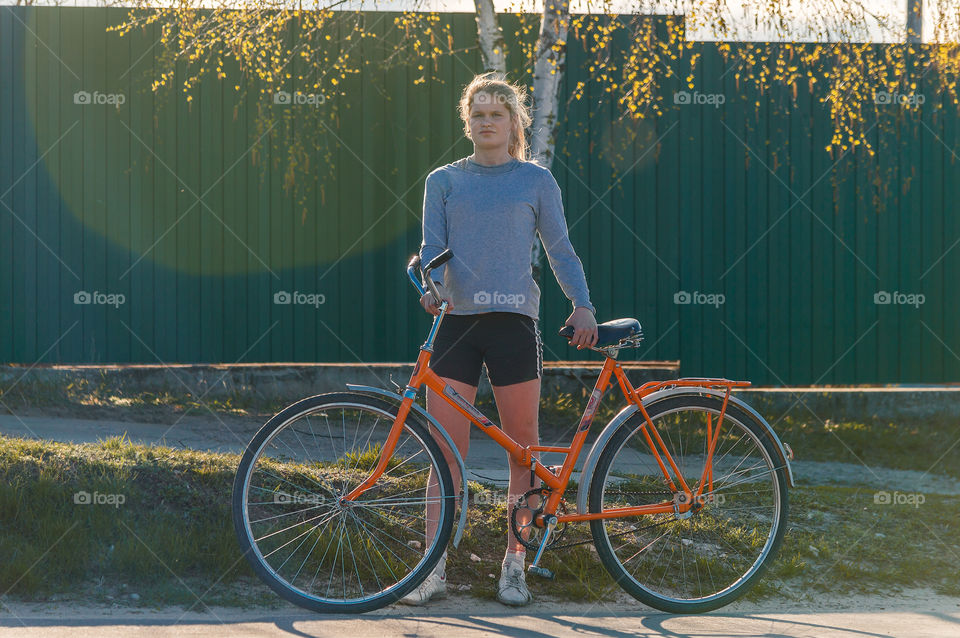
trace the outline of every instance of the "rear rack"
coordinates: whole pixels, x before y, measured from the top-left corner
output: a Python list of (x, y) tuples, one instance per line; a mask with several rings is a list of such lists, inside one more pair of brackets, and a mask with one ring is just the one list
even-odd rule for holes
[(688, 387), (725, 388), (729, 391), (735, 388), (741, 388), (750, 386), (752, 382), (746, 381), (738, 381), (721, 378), (712, 378), (686, 377), (684, 378), (660, 381), (651, 381), (644, 384), (636, 389), (636, 393), (641, 397), (657, 391), (678, 387)]

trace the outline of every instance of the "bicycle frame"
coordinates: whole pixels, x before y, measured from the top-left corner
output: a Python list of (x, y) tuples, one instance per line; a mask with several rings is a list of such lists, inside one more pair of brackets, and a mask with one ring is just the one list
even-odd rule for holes
[[(699, 504), (705, 487), (712, 493), (712, 461), (732, 387), (748, 387), (751, 382), (704, 378), (690, 378), (648, 382), (635, 390), (615, 357), (607, 356), (580, 420), (576, 433), (569, 447), (549, 446), (522, 446), (442, 380), (429, 366), (435, 336), (446, 312), (447, 304), (445, 300), (441, 305), (425, 342), (421, 347), (414, 369), (403, 393), (396, 418), (381, 451), (379, 460), (371, 475), (344, 497), (343, 501), (352, 501), (372, 486), (385, 470), (401, 434), (402, 428), (421, 386), (425, 385), (479, 428), (505, 450), (520, 465), (528, 466), (551, 492), (543, 510), (547, 514), (554, 514), (558, 508), (602, 397), (615, 378), (626, 400), (637, 406), (644, 418), (643, 435), (669, 487), (684, 496), (669, 502), (611, 509), (596, 513), (582, 513), (556, 516), (558, 523), (665, 513), (684, 514)], [(704, 469), (695, 494), (682, 475), (643, 405), (644, 397), (665, 387), (693, 387), (726, 388), (723, 405), (715, 425), (709, 417), (707, 426), (708, 448)], [(563, 453), (565, 458), (558, 475), (541, 464), (533, 452)], [(421, 294), (424, 289), (411, 277)], [(540, 516), (535, 524), (543, 523)]]

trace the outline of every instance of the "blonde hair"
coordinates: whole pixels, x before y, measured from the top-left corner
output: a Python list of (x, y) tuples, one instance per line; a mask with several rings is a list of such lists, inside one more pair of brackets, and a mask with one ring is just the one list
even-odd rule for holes
[(479, 92), (488, 94), (495, 102), (505, 104), (510, 114), (512, 126), (511, 138), (508, 147), (508, 154), (522, 161), (529, 161), (529, 144), (524, 130), (533, 123), (528, 111), (526, 87), (508, 82), (504, 73), (492, 71), (476, 76), (464, 89), (459, 104), (460, 117), (464, 123), (464, 134), (472, 140), (470, 126), (470, 108), (475, 94)]

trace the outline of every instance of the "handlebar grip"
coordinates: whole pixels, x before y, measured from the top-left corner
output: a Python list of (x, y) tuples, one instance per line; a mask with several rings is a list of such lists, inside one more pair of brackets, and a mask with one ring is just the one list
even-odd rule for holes
[(450, 260), (453, 256), (452, 250), (447, 248), (429, 262), (423, 270), (423, 275), (427, 287), (432, 294), (437, 304), (441, 304), (441, 297), (435, 283), (430, 275), (431, 271)]
[(431, 277), (427, 277), (426, 281), (428, 286), (428, 288), (432, 295), (437, 306), (439, 306), (442, 302), (441, 297), (435, 283)]
[(568, 339), (572, 339), (575, 333), (575, 328), (572, 326), (566, 325), (558, 331), (558, 334)]
[(447, 248), (442, 252), (431, 260), (424, 269), (425, 274), (429, 271), (434, 269), (447, 262), (453, 257), (453, 253), (451, 249)]
[(421, 270), (421, 259), (419, 253), (414, 254), (409, 261), (407, 268), (407, 273), (412, 283), (422, 296), (427, 290), (432, 293), (435, 300), (440, 304), (440, 295), (433, 280), (429, 275), (431, 270), (449, 261), (453, 256), (453, 252), (448, 248), (438, 255), (428, 263), (426, 267)]

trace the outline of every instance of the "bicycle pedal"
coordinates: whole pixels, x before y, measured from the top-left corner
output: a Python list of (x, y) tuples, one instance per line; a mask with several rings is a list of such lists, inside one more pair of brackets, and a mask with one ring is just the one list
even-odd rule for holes
[(546, 568), (531, 564), (527, 571), (535, 575), (539, 576), (548, 580), (555, 580), (555, 574), (550, 570)]

